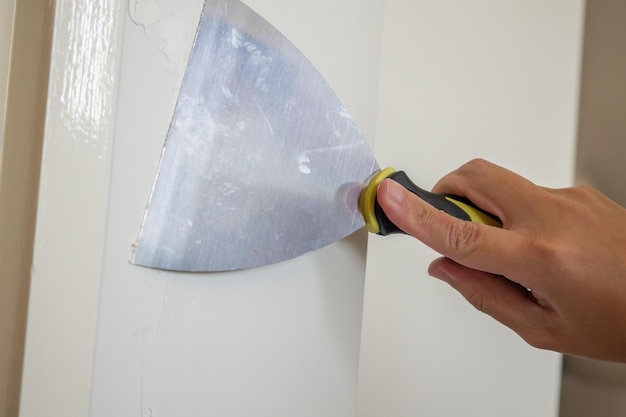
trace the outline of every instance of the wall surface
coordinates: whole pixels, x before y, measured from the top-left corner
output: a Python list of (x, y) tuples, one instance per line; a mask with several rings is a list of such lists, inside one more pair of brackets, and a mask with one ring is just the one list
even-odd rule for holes
[[(128, 262), (154, 176), (201, 7), (201, 1), (132, 1), (122, 6), (117, 1), (61, 0), (57, 1), (47, 114), (38, 117), (45, 122), (45, 140), (30, 293), (20, 416), (151, 415), (313, 415), (354, 415), (363, 293), (366, 236), (362, 232), (325, 249), (276, 266), (239, 273), (200, 275), (172, 274), (131, 266)], [(382, 3), (372, 2), (355, 15), (358, 3), (257, 1), (249, 3), (294, 41), (328, 78), (368, 137), (374, 135)]]
[[(406, 170), (416, 183), (428, 189), (442, 176), (473, 157), (486, 158), (514, 170), (545, 186), (570, 186), (573, 172), (583, 14), (583, 1), (428, 1), (386, 0), (378, 118), (375, 152), (382, 165)], [(557, 354), (535, 350), (506, 328), (474, 310), (458, 293), (426, 274), (427, 265), (437, 255), (407, 236), (372, 237), (369, 244), (361, 363), (359, 417), (450, 416), (555, 416), (558, 410), (561, 357)]]
[[(159, 159), (203, 1), (130, 1), (125, 19), (114, 149), (112, 159), (106, 241), (90, 416), (118, 415), (171, 416), (215, 415), (243, 416), (351, 416), (355, 410), (365, 263), (365, 235), (361, 233), (319, 251), (277, 265), (245, 271), (209, 274), (168, 273), (130, 265), (131, 247), (136, 238)], [(288, 36), (314, 62), (335, 87), (367, 134), (373, 134), (376, 106), (378, 49), (382, 19), (381, 2), (370, 2), (366, 8), (358, 0), (332, 1), (262, 1), (247, 2)]]
[[(370, 238), (363, 314), (366, 236), (361, 233), (303, 257), (256, 270), (220, 274), (176, 274), (145, 269), (128, 264), (161, 151), (203, 1), (101, 0), (58, 0), (30, 298), (21, 416), (108, 416), (113, 415), (354, 416), (360, 343), (358, 417), (444, 416), (469, 415), (499, 416), (556, 415), (561, 356), (528, 348), (517, 336), (476, 312), (444, 284), (425, 277), (426, 264), (436, 255), (407, 237)], [(583, 2), (436, 2), (397, 0), (372, 1), (251, 0), (247, 3), (285, 33), (313, 62), (334, 87), (368, 138), (376, 137), (376, 154), (382, 164), (404, 169), (424, 188), (469, 158), (480, 156), (499, 162), (547, 186), (562, 186), (571, 183)]]

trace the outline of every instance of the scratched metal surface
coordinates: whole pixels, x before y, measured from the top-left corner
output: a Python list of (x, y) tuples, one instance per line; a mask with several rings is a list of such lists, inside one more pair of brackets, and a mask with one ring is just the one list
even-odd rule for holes
[(379, 168), (365, 140), (347, 110), (312, 64), (275, 28), (238, 0), (206, 1), (167, 138), (159, 169), (132, 260), (135, 264), (162, 269), (188, 271), (219, 271), (250, 268), (286, 260), (330, 244), (354, 232), (365, 225), (356, 204), (363, 185)]

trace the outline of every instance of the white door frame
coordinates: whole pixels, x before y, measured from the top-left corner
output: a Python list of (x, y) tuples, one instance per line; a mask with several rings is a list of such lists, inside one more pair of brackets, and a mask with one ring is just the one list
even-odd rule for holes
[(120, 31), (120, 3), (114, 0), (57, 0), (56, 5), (49, 87), (35, 243), (29, 304), (20, 416), (62, 415), (67, 416), (88, 416), (101, 275), (107, 201), (109, 162), (114, 115)]

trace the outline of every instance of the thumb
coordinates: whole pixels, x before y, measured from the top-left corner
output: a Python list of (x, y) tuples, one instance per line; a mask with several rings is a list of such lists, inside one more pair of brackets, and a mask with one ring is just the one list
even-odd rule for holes
[(390, 220), (406, 233), (413, 236), (443, 255), (473, 269), (509, 275), (516, 271), (527, 267), (520, 259), (519, 255), (521, 248), (527, 243), (515, 234), (503, 229), (458, 219), (432, 206), (393, 180), (387, 179), (380, 184), (377, 195), (377, 199), (381, 207)]
[(527, 341), (536, 339), (537, 333), (541, 333), (540, 326), (548, 322), (548, 317), (551, 311), (539, 305), (526, 288), (501, 276), (465, 267), (447, 258), (439, 258), (432, 262), (428, 270), (429, 274), (434, 277), (443, 280), (455, 289), (472, 305), (478, 310), (487, 314), (516, 332)]

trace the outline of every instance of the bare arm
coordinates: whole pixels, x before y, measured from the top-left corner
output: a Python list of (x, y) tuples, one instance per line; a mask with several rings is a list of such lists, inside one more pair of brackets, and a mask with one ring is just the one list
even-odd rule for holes
[(512, 329), (533, 346), (586, 357), (626, 362), (626, 210), (597, 191), (589, 187), (550, 189), (537, 186), (517, 174), (483, 160), (474, 160), (442, 178), (432, 191), (467, 197), (480, 207), (498, 216), (503, 222), (503, 229), (460, 220), (437, 210), (390, 180), (385, 180), (378, 189), (378, 201), (390, 220), (403, 230), (445, 256), (430, 263), (429, 273), (453, 286), (474, 306)]

